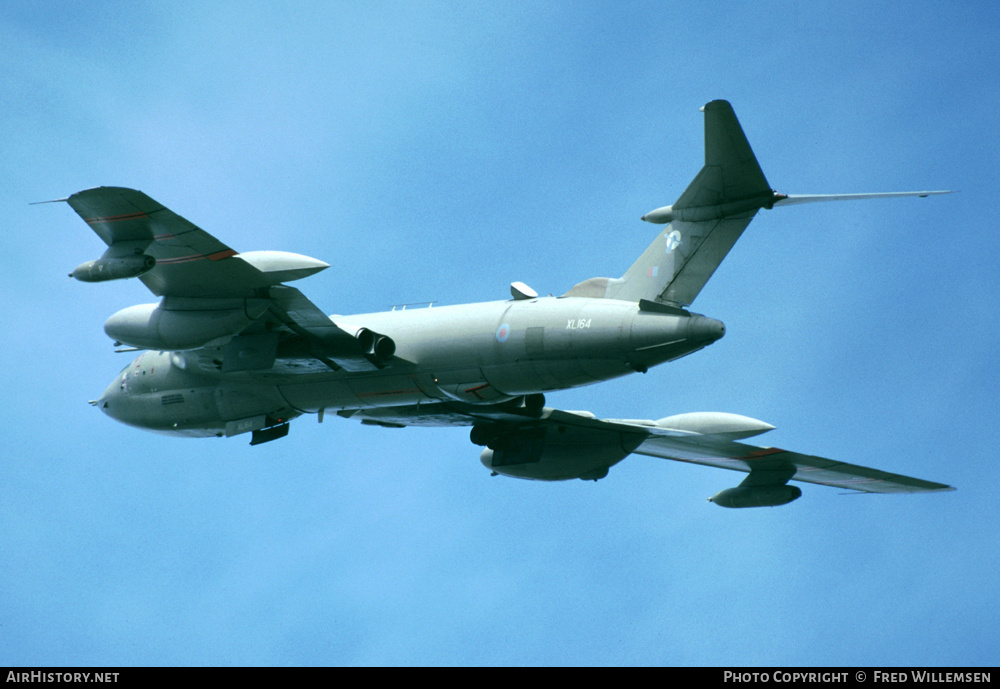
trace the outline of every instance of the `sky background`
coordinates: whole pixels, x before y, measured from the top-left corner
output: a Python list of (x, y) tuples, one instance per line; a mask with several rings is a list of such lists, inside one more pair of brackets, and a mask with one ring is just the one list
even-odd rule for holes
[[(491, 665), (995, 665), (1000, 662), (997, 420), (1000, 244), (997, 233), (1000, 6), (992, 2), (370, 2), (6, 2), (0, 3), (0, 196), (6, 410), (0, 426), (0, 665), (486, 664)], [(103, 184), (138, 188), (238, 250), (277, 249), (315, 256), (333, 267), (296, 285), (328, 313), (363, 313), (429, 299), (444, 304), (504, 299), (513, 280), (556, 295), (589, 276), (620, 276), (657, 234), (639, 216), (676, 199), (704, 162), (701, 105), (718, 97), (731, 101), (771, 185), (787, 194), (958, 189), (947, 197), (799, 206), (760, 213), (692, 307), (727, 323), (727, 337), (693, 356), (621, 380), (547, 396), (549, 405), (620, 418), (653, 418), (702, 409), (744, 414), (778, 426), (754, 441), (955, 485), (953, 494), (854, 496), (804, 483), (802, 499), (781, 508), (722, 510), (704, 500), (743, 479), (741, 474), (638, 456), (627, 458), (600, 482), (541, 483), (489, 476), (464, 429), (378, 429), (334, 417), (300, 417), (283, 440), (251, 448), (247, 438), (193, 440), (158, 436), (119, 424), (89, 406), (127, 361), (102, 332), (104, 319), (125, 306), (154, 301), (137, 280), (87, 285), (65, 276), (105, 247), (67, 205), (27, 205)]]

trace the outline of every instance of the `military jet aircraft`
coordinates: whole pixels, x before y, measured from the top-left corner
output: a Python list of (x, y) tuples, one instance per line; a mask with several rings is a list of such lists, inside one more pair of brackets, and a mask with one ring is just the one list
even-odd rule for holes
[(293, 418), (315, 413), (321, 423), (327, 412), (377, 426), (471, 426), (471, 441), (482, 448), (480, 461), (495, 474), (536, 480), (601, 479), (617, 462), (634, 453), (747, 472), (744, 481), (709, 498), (724, 508), (788, 504), (802, 495), (792, 480), (872, 493), (946, 491), (950, 486), (799, 453), (737, 442), (773, 429), (768, 423), (736, 414), (712, 412), (686, 413), (655, 420), (599, 419), (590, 413), (547, 408), (544, 393), (616, 378), (691, 354), (724, 336), (723, 322), (687, 310), (759, 209), (816, 201), (940, 194), (944, 191), (818, 196), (789, 196), (771, 190), (729, 102), (718, 100), (705, 104), (705, 165), (674, 204), (648, 212), (642, 220), (667, 225), (621, 278), (587, 278), (559, 297), (541, 297), (524, 283), (513, 282), (509, 300), (344, 316), (328, 316), (290, 283), (328, 268), (326, 263), (303, 255), (274, 251), (238, 252), (137, 190), (111, 187), (88, 189), (64, 199), (109, 247), (100, 258), (78, 266), (70, 275), (84, 283), (138, 277), (160, 302), (123, 308), (108, 319), (104, 330), (120, 346), (142, 351), (92, 404), (119, 422), (154, 431), (192, 437), (251, 435), (251, 446), (284, 437)]

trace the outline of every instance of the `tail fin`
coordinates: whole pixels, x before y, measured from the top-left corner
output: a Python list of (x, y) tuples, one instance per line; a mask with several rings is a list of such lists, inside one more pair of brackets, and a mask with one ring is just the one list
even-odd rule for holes
[(729, 102), (718, 100), (705, 104), (705, 165), (673, 205), (655, 210), (643, 217), (645, 221), (669, 224), (616, 285), (609, 284), (609, 297), (633, 301), (645, 299), (682, 307), (692, 303), (759, 209), (773, 202), (773, 193)]
[(641, 218), (647, 222), (667, 225), (654, 241), (620, 279), (595, 278), (582, 282), (569, 291), (566, 296), (604, 297), (630, 301), (647, 300), (678, 307), (691, 304), (758, 211), (763, 208), (818, 201), (936, 195), (950, 192), (935, 191), (813, 196), (791, 196), (773, 192), (762, 171), (730, 104), (722, 99), (705, 104), (705, 165), (674, 204), (651, 211)]
[[(772, 190), (766, 179), (730, 104), (726, 101), (719, 100), (708, 103), (701, 109), (705, 114), (705, 165), (671, 209), (676, 211), (713, 208), (747, 200), (769, 199), (772, 195)], [(677, 214), (678, 220), (684, 214)]]

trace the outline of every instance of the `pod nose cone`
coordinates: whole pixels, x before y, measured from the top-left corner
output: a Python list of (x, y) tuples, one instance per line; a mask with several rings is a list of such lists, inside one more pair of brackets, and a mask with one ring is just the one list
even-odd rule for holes
[(714, 342), (722, 338), (725, 334), (725, 326), (720, 320), (698, 315), (693, 315), (688, 319), (687, 340), (695, 342), (703, 342), (707, 344)]

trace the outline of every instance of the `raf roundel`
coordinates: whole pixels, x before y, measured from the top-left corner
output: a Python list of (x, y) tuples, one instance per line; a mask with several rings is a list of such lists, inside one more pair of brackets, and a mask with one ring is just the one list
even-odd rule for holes
[(681, 233), (676, 230), (672, 230), (666, 237), (666, 253), (672, 253), (682, 242)]
[(510, 334), (510, 329), (508, 324), (504, 323), (497, 330), (495, 335), (498, 342), (503, 343), (507, 340)]

